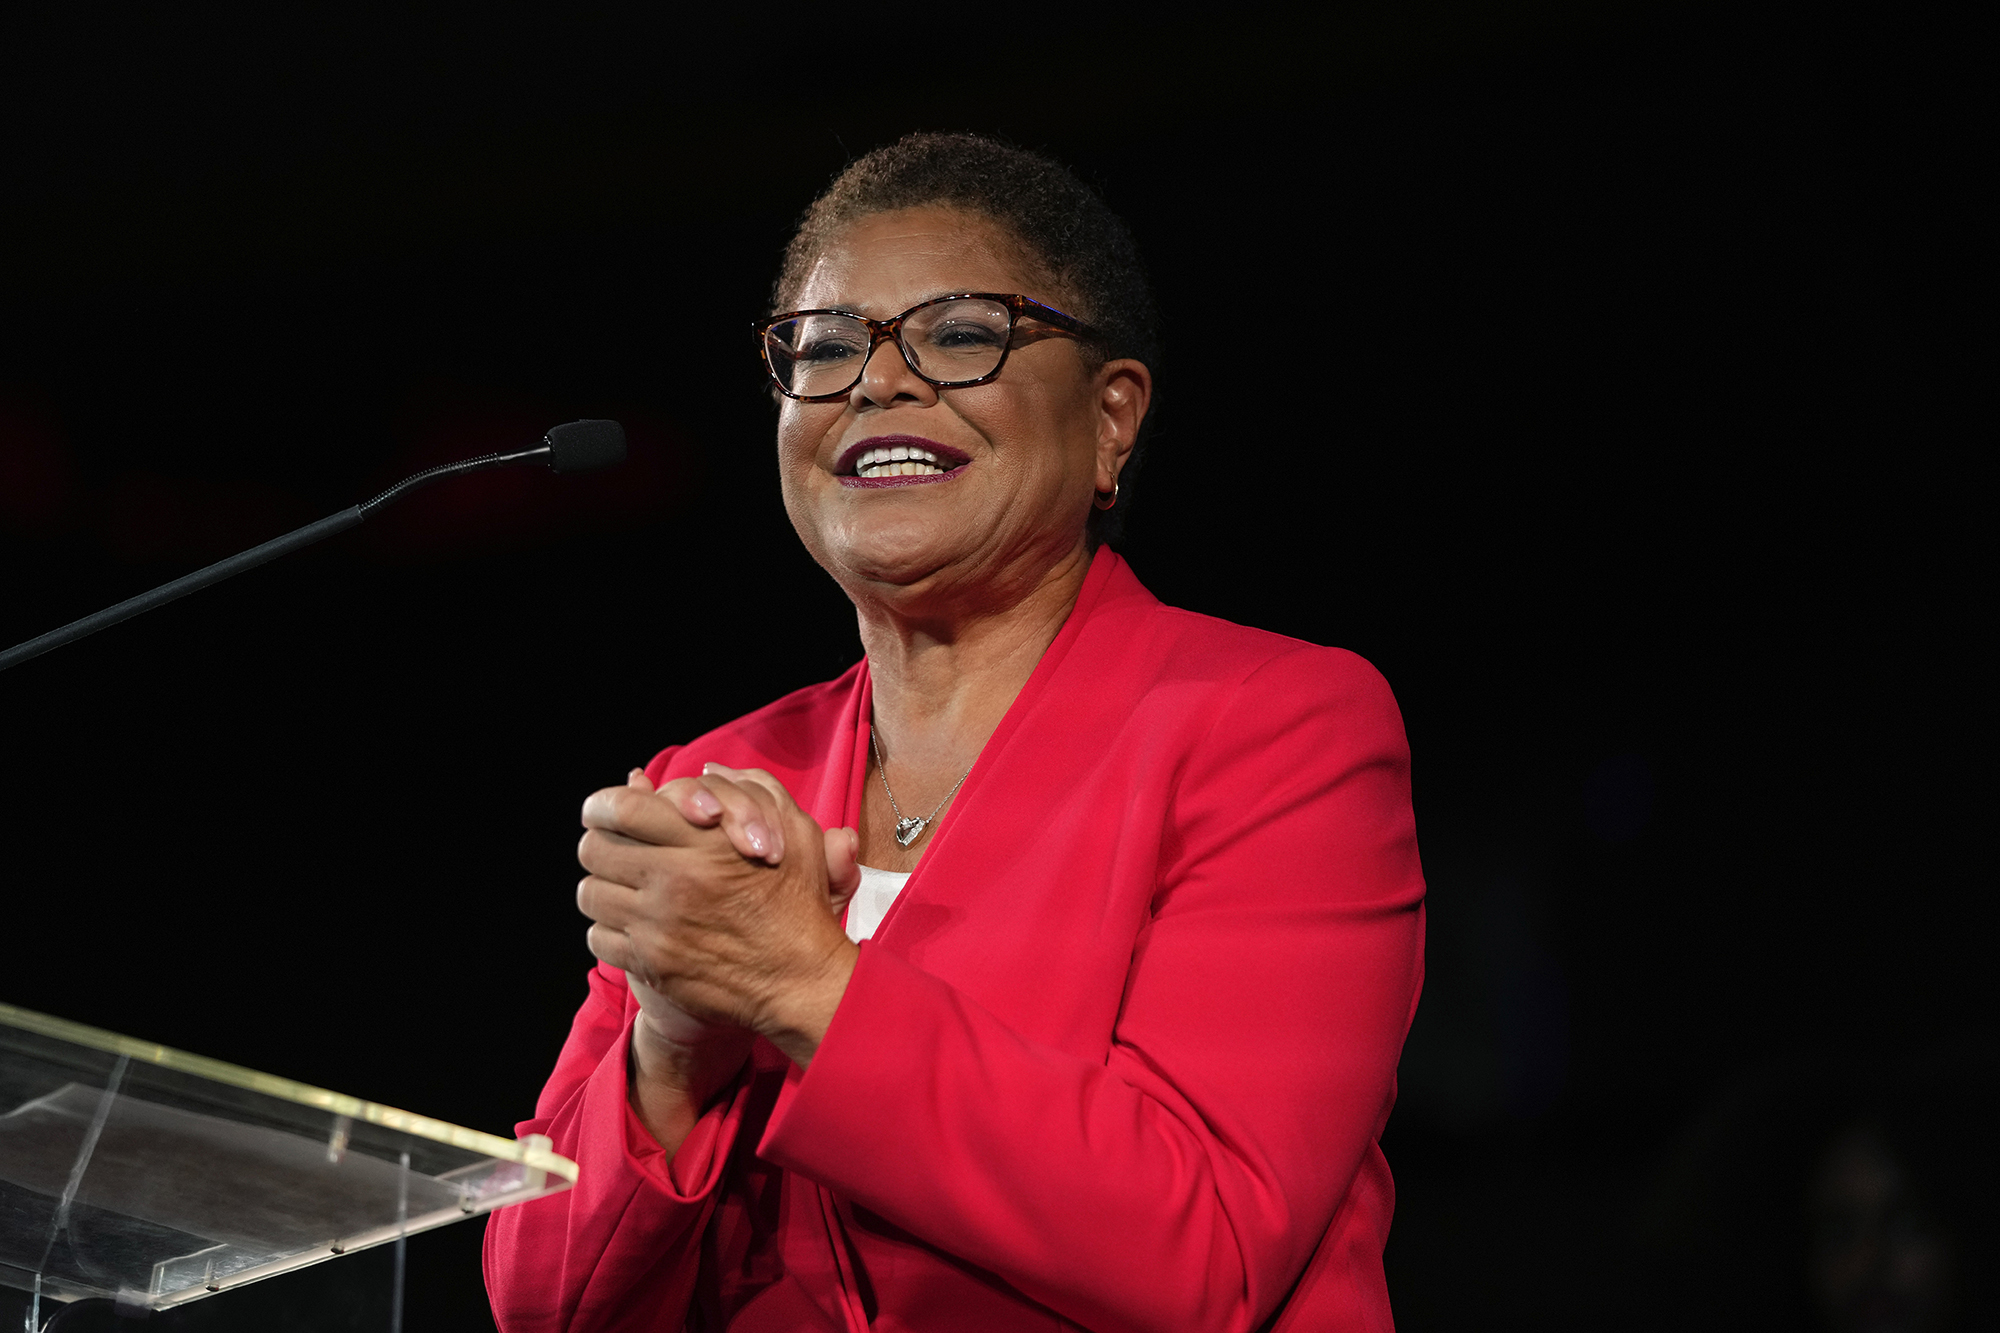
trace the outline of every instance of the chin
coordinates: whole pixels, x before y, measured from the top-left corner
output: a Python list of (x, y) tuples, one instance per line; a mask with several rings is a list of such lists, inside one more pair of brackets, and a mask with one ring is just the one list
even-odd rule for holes
[(960, 554), (940, 524), (931, 520), (908, 519), (887, 521), (877, 514), (864, 523), (847, 522), (816, 534), (819, 539), (806, 538), (806, 544), (818, 563), (844, 585), (851, 580), (907, 586), (923, 580)]
[(949, 556), (940, 552), (922, 549), (899, 549), (893, 552), (856, 550), (848, 551), (840, 561), (837, 579), (843, 573), (848, 577), (872, 585), (887, 585), (907, 588), (925, 582), (950, 564)]

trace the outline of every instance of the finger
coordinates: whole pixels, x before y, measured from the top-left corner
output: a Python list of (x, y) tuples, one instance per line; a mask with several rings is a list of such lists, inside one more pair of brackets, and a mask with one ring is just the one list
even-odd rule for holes
[[(739, 817), (725, 817), (724, 805), (702, 779), (684, 778), (674, 780), (661, 789), (660, 795), (670, 800), (690, 823), (699, 827), (713, 827), (720, 824), (737, 854), (751, 860), (764, 860), (770, 845), (760, 836), (753, 840), (746, 820)], [(781, 834), (777, 841), (782, 850)]]
[(774, 866), (781, 858), (786, 839), (786, 825), (794, 818), (806, 818), (783, 784), (767, 771), (759, 768), (740, 769), (711, 761), (703, 765), (704, 776), (726, 780), (769, 799), (772, 818), (770, 822), (779, 846), (779, 855), (769, 859)]
[(674, 779), (659, 790), (659, 795), (669, 800), (691, 824), (701, 827), (712, 827), (721, 820), (723, 806), (700, 780), (692, 778)]
[(626, 786), (651, 793), (654, 789), (653, 785), (643, 769), (635, 767), (629, 771)]
[(719, 775), (705, 773), (698, 781), (723, 807), (723, 827), (731, 831), (731, 842), (748, 856), (775, 866), (782, 861), (785, 845), (776, 801), (768, 790), (754, 784), (738, 783)]
[(832, 828), (824, 831), (823, 837), (825, 858), (829, 882), (829, 897), (834, 910), (837, 914), (858, 889), (860, 882), (858, 854), (859, 841), (858, 832), (850, 828)]
[(606, 830), (590, 829), (581, 836), (577, 850), (578, 863), (592, 876), (636, 892), (660, 892), (683, 879), (700, 864), (711, 863), (718, 854), (733, 860), (741, 854), (724, 846), (715, 831), (694, 830), (694, 839), (706, 840), (706, 847), (691, 839), (690, 845), (678, 846), (640, 842)]
[(602, 961), (622, 970), (628, 970), (638, 964), (637, 952), (628, 936), (601, 924), (593, 924), (587, 931), (587, 944), (592, 954)]
[(704, 774), (714, 774), (739, 783), (757, 786), (770, 794), (777, 802), (777, 809), (781, 814), (797, 807), (796, 803), (782, 783), (763, 769), (736, 769), (716, 763), (705, 763)]
[(705, 778), (685, 780), (690, 783), (688, 801), (713, 814), (705, 818), (692, 818), (690, 822), (710, 826), (720, 826), (736, 853), (746, 859), (775, 865), (782, 858), (784, 843), (782, 827), (777, 821), (757, 816), (770, 813), (762, 805), (769, 797), (745, 788), (751, 799), (747, 802), (739, 799), (731, 801), (727, 809), (717, 795), (718, 788)]
[(580, 912), (598, 924), (621, 933), (640, 917), (641, 911), (637, 892), (627, 885), (592, 874), (580, 880), (577, 887), (577, 905)]
[(620, 834), (635, 841), (667, 846), (686, 845), (692, 841), (695, 830), (670, 801), (659, 800), (653, 795), (630, 786), (602, 788), (585, 800), (580, 820), (586, 828)]

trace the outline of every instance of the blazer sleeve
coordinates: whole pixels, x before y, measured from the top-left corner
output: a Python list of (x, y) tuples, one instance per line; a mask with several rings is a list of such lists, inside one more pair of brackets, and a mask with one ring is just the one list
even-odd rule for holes
[(1039, 1046), (947, 984), (886, 950), (866, 946), (825, 1040), (801, 1081), (776, 1106), (759, 1154), (807, 1175), (1093, 1330), (1249, 1330), (1280, 1306), (1330, 1228), (1355, 1224), (1370, 1234), (1377, 1282), (1386, 1197), (1371, 1204), (1381, 1216), (1356, 1220), (1344, 1203), (1385, 1122), (1421, 975), (1422, 897), (1402, 722), (1385, 682), (1353, 654), (1302, 647), (1273, 658), (1241, 680), (1190, 755), (1176, 788), (1150, 916), (1133, 949), (1121, 1012), (1102, 1060)]
[(579, 1180), (569, 1190), (499, 1211), (488, 1219), (484, 1253), (485, 1282), (501, 1333), (677, 1332), (683, 1328), (697, 1273), (701, 1235), (716, 1204), (718, 1182), (745, 1113), (748, 1079), (741, 1078), (703, 1115), (671, 1159), (649, 1133), (628, 1103), (629, 1036), (635, 1011), (623, 973), (600, 963), (589, 973), (589, 991), (531, 1119), (517, 1125), (517, 1136), (542, 1133), (552, 1140), (554, 1151), (579, 1163)]

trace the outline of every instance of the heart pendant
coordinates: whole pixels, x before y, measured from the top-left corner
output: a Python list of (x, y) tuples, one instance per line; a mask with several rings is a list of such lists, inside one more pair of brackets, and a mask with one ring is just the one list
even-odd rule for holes
[(895, 836), (900, 846), (907, 848), (920, 836), (926, 826), (927, 820), (912, 818), (905, 818), (899, 820), (896, 826)]

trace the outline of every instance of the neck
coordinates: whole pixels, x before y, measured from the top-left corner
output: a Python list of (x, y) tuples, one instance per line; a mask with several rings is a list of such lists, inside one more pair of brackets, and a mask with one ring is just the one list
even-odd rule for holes
[(859, 627), (871, 671), (875, 727), (893, 777), (908, 771), (913, 778), (946, 773), (945, 784), (972, 763), (1064, 624), (1079, 595), (1091, 560), (1080, 541), (1073, 550), (1020, 588), (995, 590), (978, 605), (943, 608), (912, 605), (916, 599), (856, 599)]

